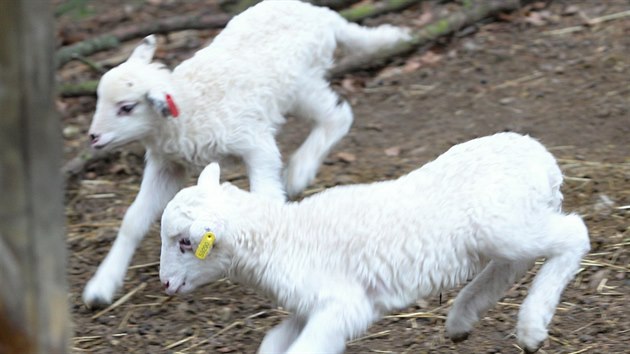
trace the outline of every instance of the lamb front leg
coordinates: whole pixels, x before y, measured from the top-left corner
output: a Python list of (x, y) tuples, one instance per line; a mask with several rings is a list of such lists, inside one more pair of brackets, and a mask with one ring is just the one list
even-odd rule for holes
[(289, 347), (296, 339), (298, 337), (304, 326), (304, 321), (296, 315), (293, 315), (284, 320), (278, 325), (270, 330), (265, 336), (258, 350), (258, 354), (269, 354), (282, 353), (286, 352)]
[(115, 241), (110, 251), (98, 268), (97, 272), (87, 284), (83, 293), (83, 301), (90, 308), (111, 304), (114, 294), (122, 285), (126, 272), (136, 248), (149, 230), (151, 223), (155, 221), (167, 204), (181, 188), (185, 180), (186, 173), (183, 167), (153, 159), (148, 155), (142, 183), (138, 195), (127, 211)]
[(327, 353), (331, 354), (344, 352), (346, 341), (353, 338), (367, 330), (367, 329), (378, 317), (368, 300), (364, 297), (359, 298), (350, 296), (343, 299), (327, 301), (325, 306), (321, 309), (317, 309), (307, 318), (306, 323), (299, 336), (288, 349), (286, 353), (290, 354), (307, 353)]

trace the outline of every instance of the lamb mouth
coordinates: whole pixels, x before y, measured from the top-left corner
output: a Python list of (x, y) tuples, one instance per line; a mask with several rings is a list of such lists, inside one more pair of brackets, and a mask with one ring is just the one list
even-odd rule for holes
[(112, 146), (113, 140), (112, 140), (102, 143), (99, 141), (98, 141), (90, 146), (93, 146), (91, 147), (97, 150), (103, 150), (107, 148)]

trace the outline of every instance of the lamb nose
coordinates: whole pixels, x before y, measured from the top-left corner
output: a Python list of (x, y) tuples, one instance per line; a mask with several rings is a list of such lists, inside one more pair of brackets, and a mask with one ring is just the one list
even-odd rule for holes
[(90, 139), (92, 143), (96, 143), (98, 141), (99, 137), (98, 135), (94, 134), (89, 134)]
[(168, 281), (167, 280), (164, 284), (164, 288), (165, 290), (169, 288), (170, 282)]

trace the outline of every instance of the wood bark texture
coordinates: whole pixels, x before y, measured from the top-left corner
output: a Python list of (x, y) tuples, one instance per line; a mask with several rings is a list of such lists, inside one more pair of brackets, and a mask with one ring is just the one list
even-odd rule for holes
[(64, 353), (68, 351), (69, 321), (65, 275), (65, 246), (62, 180), (60, 170), (62, 144), (58, 117), (54, 112), (53, 31), (50, 2), (37, 0), (5, 1), (0, 17), (0, 103), (3, 113), (0, 125), (0, 261), (0, 353)]

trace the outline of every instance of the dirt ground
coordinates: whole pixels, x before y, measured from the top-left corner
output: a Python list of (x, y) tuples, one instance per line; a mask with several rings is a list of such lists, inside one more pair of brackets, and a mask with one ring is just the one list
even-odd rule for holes
[[(541, 140), (556, 156), (565, 175), (565, 211), (581, 213), (589, 227), (593, 251), (584, 258), (582, 269), (563, 295), (541, 353), (627, 353), (630, 340), (630, 28), (630, 16), (582, 27), (587, 19), (630, 10), (628, 0), (591, 1), (553, 1), (548, 7), (506, 16), (502, 20), (470, 28), (427, 49), (399, 59), (383, 70), (356, 73), (334, 82), (334, 86), (350, 100), (356, 119), (351, 131), (329, 156), (307, 195), (335, 185), (395, 178), (431, 160), (454, 144), (500, 131), (527, 133)], [(130, 295), (123, 303), (103, 312), (86, 309), (81, 300), (82, 289), (110, 248), (123, 215), (138, 190), (143, 162), (140, 150), (133, 146), (87, 166), (84, 172), (68, 181), (66, 196), (69, 298), (74, 326), (73, 351), (105, 353), (115, 352), (254, 353), (266, 331), (286, 316), (285, 312), (251, 290), (223, 280), (188, 295), (170, 298), (165, 295), (158, 279), (160, 243), (157, 223), (135, 255), (123, 287), (117, 296)], [(444, 336), (444, 319), (458, 290), (443, 293), (441, 298), (429, 298), (376, 323), (365, 336), (348, 343), (347, 353), (519, 353), (514, 334), (517, 312), (537, 267), (507, 292), (499, 304), (480, 321), (467, 341), (455, 345)], [(199, 10), (203, 6), (219, 11), (213, 4), (202, 5), (199, 1), (130, 1), (120, 16), (116, 6), (87, 7), (87, 14), (67, 14), (59, 17), (59, 44), (104, 32), (120, 25)], [(86, 134), (96, 102), (93, 97), (59, 99), (64, 126), (65, 156), (69, 160), (87, 146)], [(184, 59), (214, 35), (216, 31), (187, 31), (171, 35), (156, 56), (172, 66)], [(370, 24), (385, 23), (416, 26), (423, 21), (422, 11), (436, 13), (452, 5), (416, 8), (366, 21)], [(301, 142), (308, 128), (290, 120), (279, 135), (285, 158)], [(57, 73), (62, 82), (100, 77), (82, 63), (72, 62)], [(110, 65), (125, 59), (133, 43), (95, 56), (91, 59)], [(247, 186), (243, 168), (238, 162), (224, 166), (224, 176), (241, 186)], [(558, 31), (576, 26), (573, 31)]]

